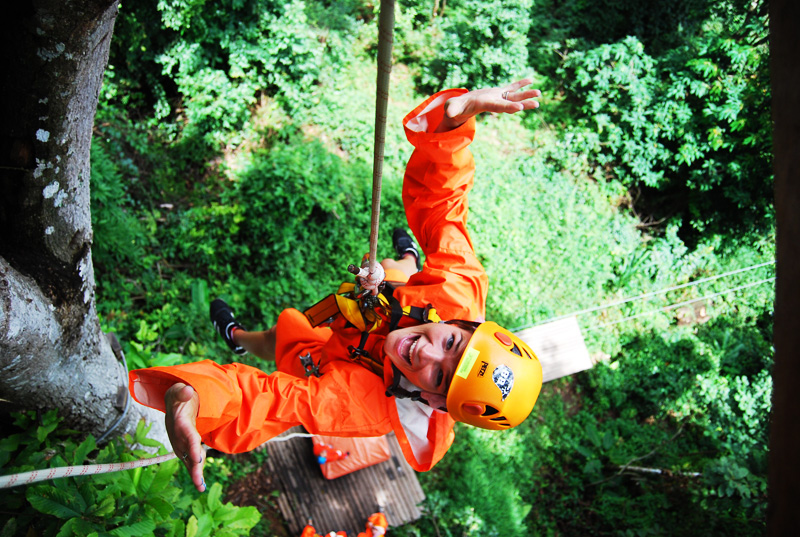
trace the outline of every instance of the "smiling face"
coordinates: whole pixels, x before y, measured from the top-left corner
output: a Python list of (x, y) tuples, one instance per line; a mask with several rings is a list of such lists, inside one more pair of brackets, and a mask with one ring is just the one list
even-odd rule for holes
[(394, 330), (387, 335), (384, 345), (384, 352), (401, 373), (413, 384), (421, 390), (422, 396), (431, 407), (444, 409), (448, 389), (461, 357), (473, 333), (454, 324), (430, 323)]

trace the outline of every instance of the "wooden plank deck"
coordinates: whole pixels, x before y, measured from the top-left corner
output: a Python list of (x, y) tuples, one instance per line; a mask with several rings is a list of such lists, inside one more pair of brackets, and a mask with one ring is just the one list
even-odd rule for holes
[(531, 347), (539, 359), (543, 370), (543, 381), (546, 382), (589, 369), (594, 365), (590, 357), (575, 316), (523, 330), (515, 334)]
[[(280, 477), (284, 489), (278, 499), (278, 505), (291, 533), (299, 536), (309, 517), (313, 518), (315, 528), (322, 536), (331, 531), (345, 530), (352, 537), (363, 531), (367, 517), (378, 510), (379, 505), (383, 507), (390, 526), (399, 526), (418, 519), (421, 515), (419, 504), (425, 497), (414, 472), (403, 456), (394, 434), (390, 433), (387, 437), (391, 454), (390, 460), (332, 480), (325, 479), (313, 455), (311, 438), (296, 437), (286, 441), (267, 443), (269, 471)], [(304, 431), (301, 427), (294, 427), (281, 436)]]

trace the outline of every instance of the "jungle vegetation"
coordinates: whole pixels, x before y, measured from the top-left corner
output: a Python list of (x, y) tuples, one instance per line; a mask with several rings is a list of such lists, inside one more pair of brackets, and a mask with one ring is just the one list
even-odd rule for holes
[[(400, 193), (404, 165), (410, 155), (400, 119), (426, 95), (441, 88), (498, 85), (530, 75), (543, 93), (540, 110), (512, 117), (482, 116), (473, 148), (477, 163), (476, 185), (470, 196), (470, 233), (491, 281), (487, 317), (517, 330), (580, 310), (578, 320), (595, 365), (591, 370), (546, 384), (532, 416), (521, 427), (499, 434), (458, 426), (456, 443), (440, 465), (419, 477), (427, 496), (422, 520), (390, 531), (396, 536), (433, 537), (512, 535), (759, 535), (765, 532), (767, 439), (771, 392), (774, 225), (766, 0), (481, 0), (397, 0), (379, 254), (391, 256), (391, 229), (405, 224)], [(348, 277), (345, 268), (368, 249), (377, 41), (377, 3), (364, 0), (123, 0), (117, 20), (92, 143), (91, 197), (99, 312), (105, 330), (118, 333), (131, 368), (212, 359), (225, 363), (234, 359), (208, 323), (208, 301), (219, 295), (230, 302), (247, 328), (271, 327), (282, 308), (310, 306)], [(228, 485), (249, 466), (219, 458), (208, 465), (206, 482)], [(192, 492), (170, 488), (168, 501), (188, 511)], [(284, 534), (264, 519), (249, 532), (253, 535)], [(272, 366), (246, 356), (246, 362), (268, 370)], [(55, 517), (40, 500), (32, 508)], [(166, 536), (166, 523), (148, 530)]]

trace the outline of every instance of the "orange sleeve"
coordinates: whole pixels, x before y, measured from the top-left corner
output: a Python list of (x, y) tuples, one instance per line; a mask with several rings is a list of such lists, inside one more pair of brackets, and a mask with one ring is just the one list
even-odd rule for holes
[(318, 537), (316, 533), (316, 531), (314, 527), (310, 525), (306, 525), (303, 530), (300, 537)]
[(406, 136), (415, 149), (406, 168), (403, 187), (403, 200), (408, 223), (426, 257), (423, 271), (412, 276), (406, 286), (398, 290), (398, 298), (403, 305), (432, 303), (443, 319), (459, 318), (469, 320), (483, 319), (489, 280), (476, 256), (467, 229), (468, 202), (467, 195), (473, 184), (474, 161), (468, 147), (475, 135), (475, 120), (471, 119), (456, 129), (442, 133), (433, 133), (443, 117), (443, 106), (447, 98), (463, 93), (467, 90), (447, 90), (435, 94), (417, 107), (404, 118)]
[(281, 372), (267, 374), (255, 368), (241, 364), (220, 365), (208, 360), (190, 364), (130, 371), (130, 390), (135, 400), (142, 404), (164, 411), (164, 393), (175, 381), (191, 385), (200, 396), (200, 409), (197, 419), (197, 427), (203, 441), (212, 448), (229, 453), (237, 453), (251, 450), (292, 426), (302, 425), (311, 433), (345, 436), (380, 436), (392, 430), (383, 380), (361, 366), (340, 360), (326, 366), (321, 377), (300, 378)]

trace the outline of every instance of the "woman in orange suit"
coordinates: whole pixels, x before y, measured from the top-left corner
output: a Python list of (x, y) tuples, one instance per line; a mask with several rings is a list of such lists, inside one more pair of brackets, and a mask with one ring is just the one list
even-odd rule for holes
[[(408, 223), (425, 256), (425, 264), (416, 272), (417, 255), (412, 251), (398, 261), (385, 260), (389, 279), (406, 279), (404, 286), (379, 287), (381, 278), (374, 272), (357, 281), (376, 296), (367, 308), (353, 307), (356, 292), (341, 292), (303, 313), (290, 308), (282, 312), (273, 328), (263, 332), (248, 332), (237, 323), (230, 308), (222, 301), (212, 302), (212, 321), (227, 344), (237, 353), (249, 352), (277, 363), (277, 372), (269, 374), (242, 364), (219, 365), (211, 361), (131, 371), (130, 390), (137, 402), (165, 411), (167, 429), (174, 451), (183, 459), (198, 490), (204, 491), (202, 442), (218, 450), (232, 453), (250, 450), (293, 426), (303, 425), (309, 432), (337, 436), (381, 436), (393, 430), (407, 460), (416, 471), (426, 471), (436, 464), (452, 444), (454, 420), (489, 429), (506, 429), (520, 424), (531, 412), (541, 387), (541, 367), (531, 348), (509, 331), (484, 319), (488, 279), (475, 254), (467, 229), (467, 194), (473, 184), (474, 162), (468, 147), (475, 135), (475, 116), (481, 112), (514, 113), (538, 107), (539, 90), (523, 89), (532, 82), (526, 78), (503, 87), (470, 91), (459, 89), (441, 91), (425, 100), (404, 118), (405, 133), (414, 150), (404, 175), (403, 198)], [(410, 247), (410, 238), (395, 236), (395, 248)], [(339, 309), (330, 317), (330, 304)]]
[(386, 517), (383, 513), (379, 512), (371, 515), (367, 521), (365, 531), (358, 534), (358, 537), (380, 537), (386, 534), (388, 527), (388, 523)]

